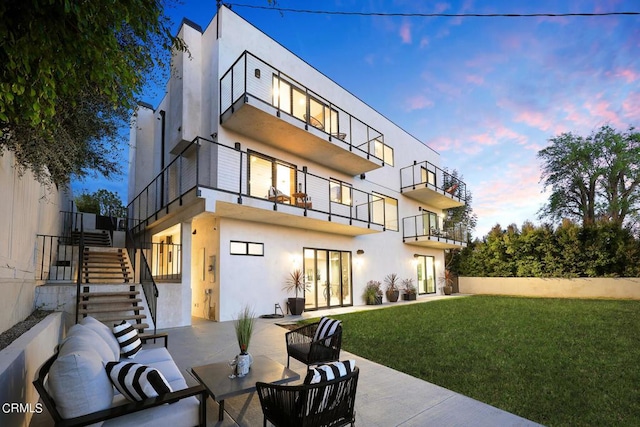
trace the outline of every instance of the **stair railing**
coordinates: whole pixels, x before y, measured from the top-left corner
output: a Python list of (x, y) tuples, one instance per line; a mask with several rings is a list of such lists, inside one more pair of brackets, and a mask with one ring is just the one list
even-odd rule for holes
[(83, 275), (84, 261), (84, 234), (83, 219), (83, 215), (80, 215), (80, 236), (78, 248), (77, 280), (76, 281), (76, 310), (75, 323), (79, 323), (79, 309), (81, 289), (82, 279)]
[(157, 324), (157, 301), (159, 294), (159, 292), (142, 247), (138, 247), (135, 239), (130, 229), (127, 226), (127, 243), (126, 245), (128, 254), (133, 266), (135, 275), (136, 261), (136, 256), (138, 252), (140, 255), (140, 263), (139, 278), (147, 304), (151, 318), (153, 322), (154, 334), (156, 333), (157, 327), (156, 322)]

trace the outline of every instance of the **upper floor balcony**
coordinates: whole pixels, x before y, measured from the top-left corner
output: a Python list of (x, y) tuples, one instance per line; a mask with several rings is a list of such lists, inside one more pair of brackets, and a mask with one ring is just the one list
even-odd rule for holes
[(421, 214), (414, 216), (403, 218), (403, 242), (407, 244), (438, 249), (451, 249), (462, 248), (467, 247), (468, 233), (465, 227), (461, 224), (448, 224), (435, 213), (423, 209)]
[(387, 228), (398, 229), (397, 203), (381, 194), (365, 192), (356, 188), (350, 183), (314, 174), (305, 166), (300, 166), (250, 150), (243, 151), (239, 143), (232, 147), (201, 138), (197, 139), (169, 164), (128, 206), (130, 223), (129, 228), (136, 232), (155, 225), (170, 215), (179, 216), (180, 220), (187, 220), (201, 212), (213, 212), (216, 216), (352, 236), (381, 232)]
[(466, 203), (466, 184), (452, 175), (427, 161), (416, 162), (412, 165), (405, 167), (400, 170), (401, 187), (401, 193), (408, 197), (436, 208), (441, 209), (447, 209), (462, 206)]
[(341, 172), (354, 176), (382, 167), (385, 163), (393, 166), (393, 149), (384, 143), (384, 135), (368, 124), (360, 120), (292, 78), (249, 52), (245, 51), (222, 77), (220, 81), (220, 123), (227, 128)]

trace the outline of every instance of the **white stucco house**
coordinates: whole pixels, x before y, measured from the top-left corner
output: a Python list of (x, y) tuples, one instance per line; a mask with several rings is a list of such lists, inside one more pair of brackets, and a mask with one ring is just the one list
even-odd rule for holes
[(467, 232), (456, 224), (443, 224), (443, 210), (464, 205), (465, 185), (446, 172), (437, 153), (229, 9), (222, 7), (205, 30), (185, 19), (178, 34), (189, 46), (190, 55), (176, 52), (164, 99), (156, 106), (141, 104), (135, 115), (130, 138), (129, 227), (149, 249), (159, 291), (157, 318), (172, 319), (162, 324), (175, 326), (190, 325), (192, 315), (222, 321), (233, 319), (245, 303), (251, 305), (257, 315), (273, 313), (275, 303), (286, 310), (285, 301), (290, 295), (283, 288), (290, 271), (302, 269), (306, 282), (306, 310), (365, 304), (361, 294), (368, 280), (382, 281), (390, 272), (415, 281), (421, 299), (440, 292), (437, 278), (444, 275), (444, 249), (465, 247)]

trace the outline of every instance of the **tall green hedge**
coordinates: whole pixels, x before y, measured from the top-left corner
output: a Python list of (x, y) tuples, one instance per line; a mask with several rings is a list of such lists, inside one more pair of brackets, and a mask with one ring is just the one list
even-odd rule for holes
[(453, 257), (449, 268), (461, 276), (484, 277), (640, 277), (640, 241), (634, 237), (631, 231), (613, 223), (604, 221), (584, 226), (580, 226), (565, 220), (557, 229), (548, 224), (536, 226), (529, 222), (525, 222), (520, 230), (515, 224), (503, 229), (497, 224), (482, 241), (477, 240)]

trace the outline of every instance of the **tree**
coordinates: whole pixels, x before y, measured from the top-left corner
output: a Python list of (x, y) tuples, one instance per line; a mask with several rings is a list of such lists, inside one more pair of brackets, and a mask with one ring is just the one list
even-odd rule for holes
[[(455, 208), (448, 209), (444, 211), (444, 228), (447, 230), (454, 227), (454, 236), (459, 239), (469, 242), (471, 241), (471, 236), (477, 224), (477, 215), (473, 213), (472, 204), (472, 193), (467, 189), (466, 185), (460, 185), (465, 178), (455, 169), (450, 173), (446, 170), (443, 188), (451, 188), (453, 184), (458, 184), (453, 191), (453, 195), (459, 197), (465, 201), (465, 205)], [(445, 252), (445, 266), (453, 271), (457, 268), (455, 264), (455, 259), (461, 250), (453, 249)]]
[(126, 208), (123, 204), (121, 198), (115, 193), (104, 189), (100, 189), (93, 193), (89, 193), (85, 191), (79, 196), (74, 199), (79, 211), (89, 213), (93, 213), (106, 216), (123, 217), (127, 217), (127, 212)]
[(537, 153), (543, 163), (541, 180), (545, 189), (551, 188), (551, 195), (548, 202), (540, 211), (540, 216), (548, 218), (556, 222), (566, 219), (582, 222), (583, 225), (593, 224), (599, 218), (611, 221), (622, 227), (627, 219), (637, 219), (640, 199), (640, 134), (632, 127), (625, 133), (620, 133), (608, 126), (604, 126), (586, 138), (566, 132), (549, 140), (552, 144)]
[(13, 152), (20, 170), (30, 169), (42, 184), (66, 185), (73, 175), (82, 177), (93, 170), (108, 177), (118, 171), (112, 153), (120, 140), (117, 129), (126, 122), (136, 102), (136, 96), (155, 75), (152, 71), (163, 68), (170, 56), (170, 47), (186, 50), (184, 43), (170, 34), (169, 20), (164, 14), (165, 5), (174, 0), (120, 0), (116, 2), (63, 0), (6, 0), (0, 3), (0, 118), (0, 155), (6, 150)]

